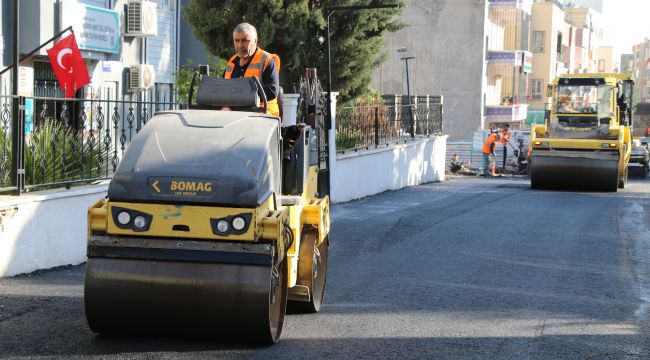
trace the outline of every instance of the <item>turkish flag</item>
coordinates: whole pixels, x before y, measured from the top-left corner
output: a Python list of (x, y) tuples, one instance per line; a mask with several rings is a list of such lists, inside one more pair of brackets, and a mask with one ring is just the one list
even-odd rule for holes
[(58, 42), (51, 48), (47, 50), (48, 56), (56, 77), (67, 98), (73, 98), (75, 91), (90, 82), (88, 71), (77, 44), (74, 34), (72, 34)]

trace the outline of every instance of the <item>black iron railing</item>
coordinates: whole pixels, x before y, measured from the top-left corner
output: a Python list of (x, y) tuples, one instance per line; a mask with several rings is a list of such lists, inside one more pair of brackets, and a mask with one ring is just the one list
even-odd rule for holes
[[(105, 99), (63, 99), (59, 97), (32, 97), (0, 96), (0, 193), (7, 192), (20, 193), (26, 190), (52, 187), (67, 186), (76, 183), (87, 183), (110, 178), (115, 171), (123, 154), (134, 136), (157, 111), (182, 108), (185, 104), (166, 102), (147, 101), (147, 96), (125, 96), (123, 100)], [(19, 130), (17, 134), (12, 134), (13, 114), (13, 101), (19, 101), (20, 107), (18, 120)], [(19, 155), (18, 166), (13, 166), (12, 153), (15, 149), (14, 143), (24, 141), (24, 146), (18, 147)]]
[[(442, 134), (443, 104), (441, 96), (422, 96), (412, 97), (410, 106), (406, 96), (384, 96), (384, 105), (370, 106), (342, 107), (337, 110), (336, 123), (336, 148), (338, 152), (371, 148), (409, 141), (417, 137), (425, 137)], [(412, 118), (409, 109), (409, 105), (412, 110)]]

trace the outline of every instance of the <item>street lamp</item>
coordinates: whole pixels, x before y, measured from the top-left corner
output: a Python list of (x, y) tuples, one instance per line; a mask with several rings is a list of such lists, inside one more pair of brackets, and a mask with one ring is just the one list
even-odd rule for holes
[[(414, 119), (412, 107), (412, 102), (410, 94), (409, 70), (408, 64), (408, 60), (416, 58), (412, 56), (401, 57), (401, 60), (405, 60), (406, 72), (407, 90), (407, 94), (409, 107), (410, 127), (410, 131), (411, 137), (414, 138), (414, 129), (415, 131), (414, 123)], [(404, 47), (395, 50), (400, 53), (405, 53), (408, 49)]]
[[(370, 9), (378, 9), (399, 8), (400, 4), (377, 4), (375, 5), (338, 6), (325, 7), (325, 9), (327, 24), (326, 22), (327, 40), (327, 51), (328, 73), (327, 104), (327, 115), (325, 127), (327, 134), (328, 153), (329, 151), (329, 132), (331, 129), (332, 120), (331, 97), (332, 86), (331, 65), (331, 53), (330, 42), (331, 38), (330, 29), (330, 17), (336, 10), (351, 11), (356, 11)], [(329, 152), (326, 161), (326, 165), (328, 173), (328, 178), (326, 184), (326, 190), (328, 195), (330, 192), (329, 169)], [(319, 177), (319, 184), (321, 179)]]

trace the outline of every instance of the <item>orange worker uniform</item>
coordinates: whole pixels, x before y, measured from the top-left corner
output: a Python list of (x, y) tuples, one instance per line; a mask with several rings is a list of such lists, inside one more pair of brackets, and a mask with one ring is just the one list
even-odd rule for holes
[(482, 153), (485, 154), (493, 154), (494, 146), (494, 145), (498, 140), (499, 142), (501, 137), (498, 133), (494, 133), (489, 135), (482, 146)]
[[(268, 68), (269, 64), (273, 61), (278, 73), (279, 73), (279, 63), (274, 60), (277, 55), (274, 55), (263, 50), (258, 47), (253, 56), (244, 73), (244, 77), (257, 77), (261, 83), (263, 72)], [(267, 99), (267, 114), (280, 117), (278, 101), (278, 96), (272, 99)], [(231, 78), (235, 64), (234, 62), (239, 58), (238, 55), (233, 55), (228, 62), (224, 74), (224, 78), (229, 79)], [(263, 106), (262, 102), (259, 106)]]

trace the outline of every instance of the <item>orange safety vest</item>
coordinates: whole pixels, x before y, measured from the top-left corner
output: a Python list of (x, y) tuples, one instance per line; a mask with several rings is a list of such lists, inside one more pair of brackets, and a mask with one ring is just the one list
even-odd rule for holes
[(491, 149), (492, 144), (493, 144), (497, 141), (496, 136), (496, 134), (490, 134), (487, 138), (482, 147), (482, 153), (486, 154), (490, 154), (492, 152)]
[(510, 132), (505, 132), (502, 130), (500, 131), (501, 135), (501, 139), (497, 141), (500, 142), (504, 144), (504, 146), (507, 146), (509, 142)]
[[(270, 61), (274, 61), (274, 55), (263, 50), (258, 47), (249, 64), (244, 74), (244, 77), (257, 77), (261, 82), (261, 74), (268, 65)], [(277, 98), (267, 101), (267, 114), (279, 117), (279, 113), (278, 98)], [(232, 72), (235, 66), (234, 62), (238, 57), (238, 55), (234, 55), (227, 63), (224, 77), (227, 79), (231, 79)], [(277, 68), (279, 73), (279, 63), (275, 63)], [(262, 107), (264, 103), (260, 103), (260, 107)]]

